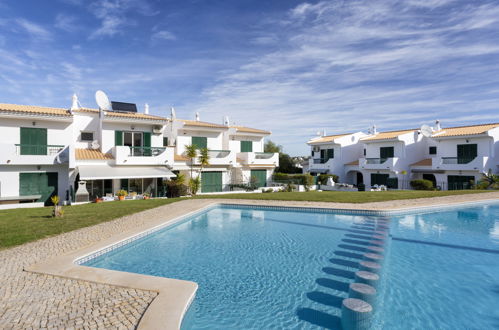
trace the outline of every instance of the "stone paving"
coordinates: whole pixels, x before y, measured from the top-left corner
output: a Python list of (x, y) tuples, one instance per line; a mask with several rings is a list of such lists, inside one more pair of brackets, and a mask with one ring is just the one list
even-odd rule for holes
[[(86, 247), (116, 234), (148, 224), (173, 210), (188, 212), (196, 209), (201, 204), (206, 204), (208, 200), (186, 200), (181, 202), (167, 205), (101, 224), (0, 251), (0, 329), (100, 329), (105, 328), (134, 329), (138, 324), (142, 315), (156, 296), (155, 292), (137, 290), (62, 278), (26, 272), (22, 270), (28, 266), (55, 256)], [(347, 204), (331, 203), (235, 200), (213, 200), (209, 202), (221, 202), (268, 205), (328, 207), (332, 208), (385, 209), (476, 201), (483, 199), (499, 199), (499, 193), (487, 193), (433, 198), (360, 204)]]

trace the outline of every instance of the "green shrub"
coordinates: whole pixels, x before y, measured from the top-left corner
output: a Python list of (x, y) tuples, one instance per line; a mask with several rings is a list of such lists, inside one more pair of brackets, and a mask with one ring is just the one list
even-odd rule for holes
[(283, 191), (286, 192), (293, 192), (296, 187), (294, 187), (296, 186), (290, 183), (289, 183), (285, 186)]
[(173, 198), (187, 195), (188, 190), (188, 186), (184, 184), (185, 178), (186, 177), (182, 174), (178, 174), (177, 177), (170, 180), (166, 181), (167, 191), (167, 197)]
[(192, 195), (196, 195), (201, 185), (201, 181), (199, 176), (195, 178), (190, 178), (189, 181), (189, 189)]
[(432, 181), (423, 179), (418, 179), (410, 181), (410, 183), (411, 187), (416, 190), (432, 190), (434, 189)]

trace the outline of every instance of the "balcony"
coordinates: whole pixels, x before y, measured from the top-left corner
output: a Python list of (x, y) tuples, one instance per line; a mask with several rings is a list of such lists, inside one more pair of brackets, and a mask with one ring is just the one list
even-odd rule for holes
[(69, 162), (70, 154), (69, 146), (59, 145), (37, 145), (15, 144), (0, 144), (0, 164), (35, 165), (49, 165), (67, 163)]
[(112, 151), (116, 165), (173, 165), (174, 159), (174, 147), (141, 147), (119, 146), (115, 146)]
[(235, 164), (236, 158), (235, 153), (229, 150), (209, 150), (208, 152), (210, 165), (231, 165)]
[(399, 158), (397, 157), (391, 157), (389, 158), (360, 158), (359, 163), (361, 168), (377, 170), (384, 169), (393, 169), (396, 164), (397, 163)]
[(486, 171), (486, 164), (488, 160), (488, 157), (479, 156), (474, 158), (466, 157), (468, 158), (458, 157), (438, 157), (433, 160), (433, 168), (444, 170), (471, 170)]
[(279, 166), (279, 153), (253, 152), (241, 152), (237, 153), (237, 157), (243, 165), (266, 165)]

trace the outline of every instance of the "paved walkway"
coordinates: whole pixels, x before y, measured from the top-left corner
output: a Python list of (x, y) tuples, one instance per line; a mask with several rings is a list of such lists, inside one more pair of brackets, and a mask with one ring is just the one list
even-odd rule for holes
[(46, 259), (88, 246), (122, 232), (135, 229), (153, 222), (167, 214), (190, 211), (212, 202), (220, 202), (269, 205), (296, 206), (308, 206), (359, 209), (389, 209), (465, 202), (486, 199), (499, 199), (499, 192), (493, 193), (466, 195), (375, 203), (357, 204), (301, 202), (234, 200), (188, 200), (164, 206), (101, 224), (0, 251), (0, 329), (25, 329), (86, 328), (90, 329), (103, 328), (134, 329), (144, 312), (155, 297), (156, 293), (87, 282), (25, 272), (23, 268)]

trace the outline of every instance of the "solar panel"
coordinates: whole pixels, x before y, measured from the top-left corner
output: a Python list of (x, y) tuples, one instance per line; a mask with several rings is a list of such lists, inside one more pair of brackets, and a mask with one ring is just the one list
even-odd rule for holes
[(137, 112), (137, 108), (136, 104), (132, 103), (119, 102), (111, 101), (111, 103), (113, 111), (135, 112)]

